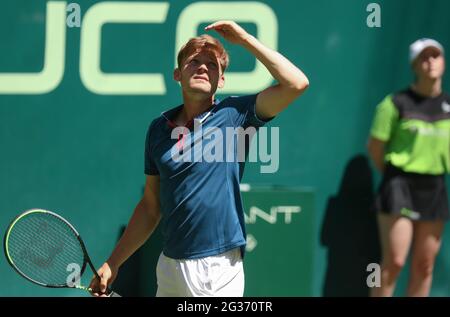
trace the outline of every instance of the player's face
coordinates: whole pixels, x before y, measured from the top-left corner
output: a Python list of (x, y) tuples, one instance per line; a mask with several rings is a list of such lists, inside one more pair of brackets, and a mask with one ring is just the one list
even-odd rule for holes
[(419, 56), (414, 64), (414, 69), (416, 73), (419, 78), (433, 79), (437, 79), (442, 78), (445, 70), (445, 60), (443, 55), (439, 49), (433, 47), (429, 47), (424, 50)]
[(224, 78), (219, 61), (215, 53), (211, 51), (203, 50), (193, 54), (185, 59), (181, 68), (175, 71), (175, 80), (180, 81), (182, 88), (187, 93), (199, 93), (211, 95), (215, 93), (218, 88), (222, 88), (224, 84)]

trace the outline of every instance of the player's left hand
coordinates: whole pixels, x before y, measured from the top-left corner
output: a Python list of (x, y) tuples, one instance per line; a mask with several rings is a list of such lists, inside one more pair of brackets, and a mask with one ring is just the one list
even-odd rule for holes
[(220, 34), (223, 38), (231, 43), (236, 44), (243, 44), (247, 39), (250, 35), (241, 27), (233, 21), (219, 21), (208, 25), (205, 29), (205, 31), (214, 30)]

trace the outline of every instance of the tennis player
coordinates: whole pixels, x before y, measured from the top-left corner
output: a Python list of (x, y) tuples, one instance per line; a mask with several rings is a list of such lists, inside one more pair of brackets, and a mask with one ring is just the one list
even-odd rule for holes
[[(231, 43), (242, 46), (262, 63), (278, 83), (254, 95), (227, 98), (221, 101), (215, 98), (216, 90), (225, 86), (225, 72), (229, 63), (229, 56), (219, 41), (207, 34), (190, 39), (179, 51), (177, 67), (174, 71), (174, 79), (181, 84), (183, 104), (165, 112), (151, 123), (147, 133), (145, 149), (145, 166), (146, 182), (144, 196), (137, 205), (124, 233), (111, 255), (98, 271), (102, 281), (94, 279), (90, 282), (96, 296), (103, 296), (106, 289), (115, 279), (121, 266), (149, 237), (160, 222), (164, 239), (164, 246), (157, 265), (157, 296), (210, 296), (241, 297), (244, 292), (244, 274), (242, 261), (246, 242), (243, 210), (239, 186), (243, 173), (244, 164), (235, 159), (231, 162), (202, 160), (186, 161), (174, 158), (190, 143), (202, 142), (205, 147), (212, 139), (205, 136), (196, 139), (193, 127), (201, 125), (203, 129), (215, 128), (225, 133), (226, 128), (261, 127), (277, 115), (305, 91), (310, 83), (302, 72), (282, 55), (266, 47), (233, 21), (219, 21), (206, 27), (205, 31), (214, 30)], [(226, 139), (224, 152), (236, 152), (238, 147), (231, 143), (237, 140)], [(176, 128), (187, 133), (173, 133)]]
[(405, 263), (410, 250), (412, 251), (410, 276), (407, 296), (428, 296), (432, 283), (432, 276), (435, 260), (441, 245), (444, 224), (449, 218), (449, 212), (445, 174), (450, 172), (450, 97), (442, 89), (442, 79), (445, 69), (444, 49), (440, 43), (431, 39), (419, 39), (410, 46), (410, 62), (416, 76), (415, 80), (407, 89), (387, 96), (382, 103), (378, 105), (372, 128), (368, 148), (374, 163), (383, 174), (383, 178), (375, 205), (379, 213), (379, 224), (383, 257), (382, 266), (381, 287), (373, 289), (372, 296), (392, 296), (399, 275)]

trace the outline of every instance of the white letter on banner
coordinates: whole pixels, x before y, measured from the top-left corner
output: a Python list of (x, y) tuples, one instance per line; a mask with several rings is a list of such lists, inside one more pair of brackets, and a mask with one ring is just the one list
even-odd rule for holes
[(99, 94), (134, 95), (138, 94), (147, 95), (164, 95), (166, 91), (163, 74), (112, 74), (104, 73), (100, 68), (101, 46), (101, 30), (103, 25), (109, 23), (163, 23), (166, 19), (169, 7), (169, 3), (161, 2), (156, 3), (138, 2), (101, 2), (94, 5), (88, 10), (83, 19), (80, 46), (80, 73), (81, 79), (86, 88), (92, 92)]

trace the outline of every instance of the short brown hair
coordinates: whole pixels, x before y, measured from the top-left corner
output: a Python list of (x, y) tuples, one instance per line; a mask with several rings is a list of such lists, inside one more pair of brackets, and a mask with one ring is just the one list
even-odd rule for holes
[(192, 38), (181, 48), (178, 54), (177, 58), (178, 68), (180, 68), (185, 59), (191, 55), (195, 52), (199, 52), (202, 50), (208, 50), (213, 51), (218, 58), (223, 72), (225, 71), (229, 64), (229, 56), (227, 52), (223, 46), (220, 41), (209, 35), (205, 34), (200, 36)]

